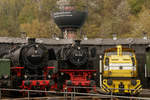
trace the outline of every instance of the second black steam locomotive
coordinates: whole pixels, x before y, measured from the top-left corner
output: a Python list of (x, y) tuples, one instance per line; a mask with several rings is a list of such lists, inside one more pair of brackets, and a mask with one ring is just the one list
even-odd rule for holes
[[(73, 89), (72, 86), (81, 87), (95, 87), (97, 82), (95, 81), (97, 81), (96, 76), (97, 78), (97, 70), (98, 66), (96, 66), (96, 50), (95, 48), (91, 48), (91, 49), (85, 46), (81, 45), (80, 40), (76, 40), (74, 44), (65, 46), (66, 47), (61, 48), (61, 49), (58, 53), (58, 61), (59, 77), (59, 81), (58, 86), (60, 86), (62, 88), (69, 87), (67, 86), (71, 87), (68, 89), (71, 91)], [(81, 90), (87, 91), (92, 90), (89, 88), (87, 89), (78, 89)]]

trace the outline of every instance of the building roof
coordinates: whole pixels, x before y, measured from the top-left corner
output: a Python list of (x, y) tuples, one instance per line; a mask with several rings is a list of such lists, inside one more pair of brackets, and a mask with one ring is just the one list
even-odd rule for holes
[[(142, 38), (126, 38), (114, 40), (110, 38), (108, 39), (95, 38), (97, 39), (94, 39), (82, 40), (81, 44), (90, 45), (108, 45), (123, 44), (150, 44), (150, 39), (146, 40)], [(37, 38), (36, 41), (37, 43), (41, 43), (49, 45), (57, 45), (68, 44), (72, 44), (74, 41), (70, 39), (55, 39), (41, 38)], [(12, 43), (16, 44), (17, 43), (21, 44), (23, 43), (27, 43), (27, 39), (26, 38), (22, 38), (6, 37), (0, 37), (0, 43)]]

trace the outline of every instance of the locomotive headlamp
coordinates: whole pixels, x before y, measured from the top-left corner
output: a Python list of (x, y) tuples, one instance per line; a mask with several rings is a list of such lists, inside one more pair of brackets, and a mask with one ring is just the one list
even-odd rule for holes
[(26, 75), (24, 75), (24, 78), (27, 79), (29, 77)]
[(49, 80), (51, 77), (51, 75), (48, 75)]
[(39, 51), (35, 50), (35, 54), (37, 54), (37, 52)]
[(61, 73), (62, 77), (64, 74), (62, 71)]
[(96, 73), (92, 74), (95, 76), (98, 74)]
[(38, 46), (40, 45), (36, 45), (36, 48), (40, 47)]
[(78, 45), (78, 50), (80, 50), (80, 47)]
[(8, 79), (9, 76), (8, 75), (4, 75), (4, 79)]

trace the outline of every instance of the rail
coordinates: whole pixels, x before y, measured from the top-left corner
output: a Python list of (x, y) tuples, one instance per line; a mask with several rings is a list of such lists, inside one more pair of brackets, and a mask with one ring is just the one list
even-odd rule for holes
[[(2, 97), (2, 91), (10, 91), (17, 92), (15, 91), (22, 92), (27, 92), (28, 94), (26, 98), (18, 98), (18, 100), (29, 100), (33, 97), (30, 97), (30, 93), (33, 92), (40, 93), (44, 93), (59, 94), (63, 94), (64, 96), (64, 100), (67, 100), (67, 98), (71, 98), (71, 100), (75, 100), (76, 99), (76, 95), (89, 96), (96, 96), (100, 98), (111, 98), (109, 99), (113, 100), (113, 98), (126, 99), (131, 99), (146, 100), (150, 100), (150, 97), (136, 97), (130, 96), (132, 97), (125, 96), (121, 96), (113, 95), (113, 93), (110, 94), (110, 95), (95, 93), (81, 93), (74, 91), (78, 88), (93, 88), (91, 87), (80, 87), (68, 86), (70, 87), (66, 87), (64, 92), (50, 91), (34, 90), (30, 90), (16, 89), (12, 89), (0, 88), (0, 100)], [(73, 88), (73, 92), (69, 92), (68, 93), (67, 88)], [(37, 98), (47, 98), (49, 99), (53, 97), (34, 97)], [(144, 89), (142, 90), (150, 91), (150, 90)], [(12, 98), (10, 99), (6, 99), (8, 100), (12, 100)], [(97, 87), (95, 87), (99, 89), (101, 88)], [(17, 100), (16, 98), (15, 100)]]

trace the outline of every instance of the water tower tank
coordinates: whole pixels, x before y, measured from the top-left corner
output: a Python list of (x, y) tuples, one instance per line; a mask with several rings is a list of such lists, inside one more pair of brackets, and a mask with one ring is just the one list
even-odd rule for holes
[(82, 11), (77, 10), (72, 6), (64, 6), (62, 9), (53, 13), (53, 18), (58, 27), (62, 30), (66, 28), (79, 29), (84, 23), (87, 16), (87, 12), (86, 10)]

